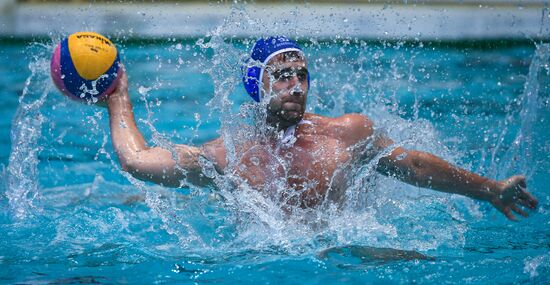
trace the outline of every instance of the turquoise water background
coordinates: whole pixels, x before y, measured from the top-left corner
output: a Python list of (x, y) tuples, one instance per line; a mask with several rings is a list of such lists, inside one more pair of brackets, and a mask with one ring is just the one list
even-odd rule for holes
[[(332, 117), (355, 111), (370, 116), (375, 124), (403, 146), (432, 152), (463, 167), (498, 180), (517, 173), (526, 173), (529, 189), (541, 202), (530, 218), (512, 223), (486, 203), (409, 186), (367, 171), (374, 181), (358, 183), (370, 191), (361, 192), (351, 209), (322, 216), (325, 226), (313, 227), (277, 217), (275, 210), (250, 211), (252, 202), (228, 189), (170, 189), (132, 180), (120, 170), (110, 141), (106, 109), (72, 102), (59, 94), (49, 79), (49, 62), (53, 41), (3, 41), (0, 45), (0, 144), (1, 184), (0, 194), (0, 283), (59, 284), (88, 283), (204, 283), (209, 282), (254, 284), (283, 283), (293, 284), (370, 283), (528, 283), (541, 284), (550, 282), (550, 226), (549, 221), (550, 149), (550, 49), (547, 44), (528, 42), (427, 43), (415, 42), (368, 42), (357, 40), (320, 41), (305, 39), (301, 41), (308, 56), (312, 81), (308, 110)], [(183, 143), (200, 144), (219, 136), (237, 132), (239, 123), (245, 122), (249, 99), (240, 85), (239, 63), (251, 46), (252, 40), (211, 38), (148, 41), (115, 39), (127, 69), (137, 122), (150, 144)], [(430, 256), (435, 260), (381, 260), (362, 256), (359, 246), (366, 246), (414, 250)], [(325, 249), (345, 246), (343, 251), (322, 255)]]

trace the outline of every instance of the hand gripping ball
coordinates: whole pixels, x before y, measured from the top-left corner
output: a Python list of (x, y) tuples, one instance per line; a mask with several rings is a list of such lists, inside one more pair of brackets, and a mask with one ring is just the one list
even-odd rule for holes
[(113, 91), (116, 86), (120, 74), (119, 61), (119, 56), (116, 48), (110, 40), (100, 34), (92, 32), (77, 32), (62, 40), (55, 49), (51, 61), (51, 75), (54, 82), (58, 89), (67, 96), (72, 99), (89, 103), (95, 103), (104, 99)]

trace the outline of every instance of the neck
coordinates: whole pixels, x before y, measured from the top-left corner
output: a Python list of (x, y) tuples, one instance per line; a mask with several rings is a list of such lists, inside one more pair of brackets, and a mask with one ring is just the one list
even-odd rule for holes
[(266, 119), (267, 124), (272, 127), (278, 131), (285, 130), (289, 127), (297, 124), (297, 122), (283, 120), (279, 117), (275, 115), (269, 113)]

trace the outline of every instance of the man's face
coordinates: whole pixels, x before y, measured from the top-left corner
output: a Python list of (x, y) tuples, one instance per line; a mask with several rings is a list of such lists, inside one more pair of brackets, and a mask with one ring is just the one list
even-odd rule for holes
[(283, 123), (289, 124), (296, 124), (302, 119), (304, 115), (307, 96), (308, 84), (308, 72), (305, 58), (296, 53), (291, 53), (291, 55), (287, 54), (280, 54), (271, 59), (268, 63), (263, 75), (262, 81), (265, 94), (264, 96), (272, 96), (268, 105), (268, 111), (270, 115)]

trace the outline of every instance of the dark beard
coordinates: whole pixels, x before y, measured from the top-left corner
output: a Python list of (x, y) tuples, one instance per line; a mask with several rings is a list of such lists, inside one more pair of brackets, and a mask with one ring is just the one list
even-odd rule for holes
[(304, 110), (303, 112), (302, 110), (300, 115), (294, 118), (290, 119), (283, 114), (282, 115), (282, 110), (278, 112), (272, 112), (268, 110), (267, 123), (276, 127), (279, 129), (285, 129), (290, 126), (294, 125), (301, 121), (305, 113)]

